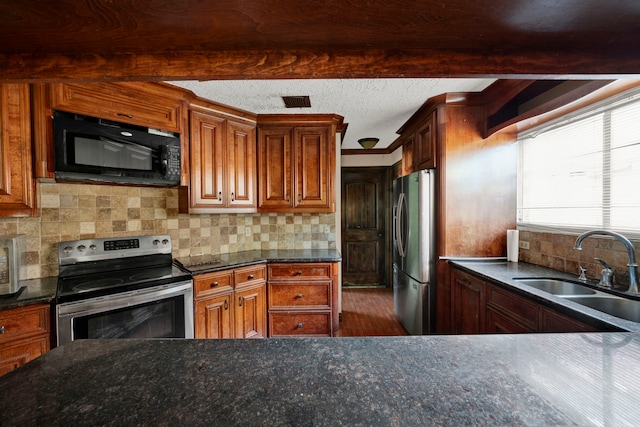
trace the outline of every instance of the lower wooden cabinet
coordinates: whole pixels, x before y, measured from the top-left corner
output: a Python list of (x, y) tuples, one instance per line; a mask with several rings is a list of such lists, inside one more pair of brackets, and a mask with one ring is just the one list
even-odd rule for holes
[(503, 287), (484, 280), (465, 271), (451, 267), (451, 318), (453, 333), (461, 334), (496, 333), (526, 333), (549, 332), (584, 332), (609, 330), (603, 325), (602, 330), (565, 315)]
[(454, 333), (461, 334), (475, 334), (484, 332), (485, 308), (485, 302), (484, 300), (486, 283), (482, 280), (459, 270), (454, 270), (452, 277), (451, 291), (453, 304), (452, 309)]
[(268, 297), (269, 305), (268, 312), (269, 336), (274, 337), (297, 336), (338, 336), (337, 279), (338, 263), (274, 263), (268, 265)]
[(195, 338), (261, 338), (266, 336), (266, 266), (262, 264), (194, 276), (195, 312)]
[(0, 376), (36, 358), (50, 350), (52, 334), (51, 329), (50, 304), (35, 304), (27, 306), (9, 309), (0, 311)]

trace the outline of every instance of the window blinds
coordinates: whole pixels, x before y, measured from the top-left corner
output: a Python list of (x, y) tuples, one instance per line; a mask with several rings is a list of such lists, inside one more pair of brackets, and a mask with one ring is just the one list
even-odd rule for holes
[(518, 162), (518, 224), (563, 230), (600, 228), (631, 231), (640, 233), (640, 92), (636, 90), (519, 135), (518, 140), (519, 157)]

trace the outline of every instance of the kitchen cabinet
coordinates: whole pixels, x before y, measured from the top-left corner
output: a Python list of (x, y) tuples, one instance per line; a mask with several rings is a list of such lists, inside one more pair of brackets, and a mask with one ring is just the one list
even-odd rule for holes
[(30, 95), (29, 84), (2, 84), (0, 88), (0, 171), (0, 216), (9, 216), (14, 217), (33, 216), (37, 215), (35, 182), (33, 178), (33, 174)]
[(426, 119), (418, 125), (416, 132), (416, 144), (417, 154), (416, 165), (417, 170), (435, 168), (436, 166), (436, 134), (435, 130), (436, 116), (436, 111), (434, 111), (430, 114), (428, 114)]
[(337, 263), (273, 263), (268, 265), (268, 301), (269, 337), (296, 336), (337, 336), (339, 324), (338, 312)]
[(258, 117), (258, 210), (262, 212), (335, 212), (335, 199), (336, 147), (335, 136), (338, 126), (342, 126), (342, 117), (334, 115), (266, 115)]
[(256, 145), (255, 120), (238, 118), (229, 111), (210, 103), (200, 101), (190, 105), (190, 173), (189, 186), (179, 188), (179, 210), (184, 213), (221, 213), (225, 212), (246, 213), (256, 211), (256, 180)]
[(452, 276), (452, 310), (454, 318), (453, 324), (455, 333), (460, 334), (476, 334), (484, 332), (485, 305), (485, 290), (486, 284), (484, 281), (462, 271), (456, 270)]
[(266, 266), (262, 264), (257, 266), (242, 267), (194, 276), (194, 296), (195, 338), (260, 338), (266, 336)]
[(50, 304), (34, 304), (0, 311), (0, 376), (36, 358), (50, 350), (52, 335), (51, 329)]
[(488, 333), (492, 334), (498, 333), (580, 332), (609, 330), (605, 326), (599, 329), (541, 304), (505, 287), (483, 279), (455, 267), (451, 267), (452, 323), (454, 327), (454, 333), (465, 334)]
[(538, 313), (539, 307), (537, 304), (504, 289), (491, 284), (487, 284), (487, 288), (486, 309), (487, 313), (485, 331), (489, 333), (513, 333), (536, 332), (538, 328)]

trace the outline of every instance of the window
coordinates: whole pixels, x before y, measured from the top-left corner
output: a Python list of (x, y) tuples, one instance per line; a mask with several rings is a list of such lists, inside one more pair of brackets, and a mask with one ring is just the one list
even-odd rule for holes
[(640, 233), (640, 89), (624, 94), (518, 135), (518, 225), (572, 231), (597, 228)]

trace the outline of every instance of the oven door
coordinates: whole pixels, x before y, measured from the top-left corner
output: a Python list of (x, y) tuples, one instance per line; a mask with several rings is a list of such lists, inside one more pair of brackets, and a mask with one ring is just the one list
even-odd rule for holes
[(57, 318), (57, 335), (58, 345), (81, 339), (158, 338), (194, 338), (193, 313), (193, 299), (192, 280), (186, 281), (101, 297), (59, 304), (56, 308)]

